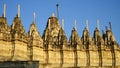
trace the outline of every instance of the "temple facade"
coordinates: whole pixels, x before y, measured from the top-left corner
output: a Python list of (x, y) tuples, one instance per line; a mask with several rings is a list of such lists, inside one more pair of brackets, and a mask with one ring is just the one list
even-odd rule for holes
[(29, 29), (28, 34), (25, 30), (22, 24), (22, 22), (19, 13), (15, 17), (11, 26), (8, 26), (7, 19), (4, 12), (4, 15), (0, 17), (0, 62), (9, 61), (39, 61), (39, 68), (58, 68), (77, 67), (91, 67), (89, 68), (96, 67), (102, 67), (106, 68), (113, 67), (120, 67), (120, 48), (115, 39), (113, 33), (111, 29), (106, 27), (106, 31), (103, 31), (103, 32), (102, 36), (98, 27), (94, 31), (93, 37), (92, 38), (87, 27), (83, 30), (83, 32), (82, 37), (79, 37), (76, 27), (75, 26), (71, 32), (71, 34), (70, 39), (67, 39), (66, 34), (64, 31), (64, 27), (59, 25), (61, 24), (60, 23), (57, 17), (53, 14), (52, 15), (52, 16), (48, 18), (47, 24), (42, 36), (40, 34), (36, 26), (35, 21), (31, 24)]

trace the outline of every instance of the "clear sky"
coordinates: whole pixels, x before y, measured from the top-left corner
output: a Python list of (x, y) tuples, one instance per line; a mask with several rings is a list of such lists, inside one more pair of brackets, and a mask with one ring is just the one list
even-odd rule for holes
[(116, 40), (120, 45), (120, 0), (0, 0), (0, 16), (2, 16), (3, 10), (3, 4), (6, 3), (7, 7), (6, 15), (7, 17), (8, 25), (10, 26), (12, 24), (13, 20), (17, 13), (17, 5), (20, 4), (21, 6), (21, 17), (22, 23), (26, 31), (27, 32), (28, 32), (30, 25), (33, 21), (33, 13), (35, 10), (36, 14), (36, 23), (41, 36), (43, 35), (43, 32), (45, 28), (47, 21), (48, 17), (50, 17), (53, 12), (56, 14), (56, 5), (58, 2), (59, 6), (59, 15), (60, 25), (63, 18), (65, 21), (64, 29), (66, 34), (68, 38), (68, 40), (71, 34), (71, 30), (73, 29), (74, 25), (74, 21), (76, 18), (77, 22), (77, 29), (81, 38), (83, 31), (84, 27), (85, 29), (86, 23), (85, 24), (87, 18), (89, 22), (89, 31), (91, 34), (92, 37), (93, 35), (94, 30), (97, 26), (96, 22), (97, 18), (100, 22), (100, 30), (102, 35), (102, 29), (105, 30), (105, 26), (108, 26), (109, 28), (109, 22), (112, 22), (112, 30)]

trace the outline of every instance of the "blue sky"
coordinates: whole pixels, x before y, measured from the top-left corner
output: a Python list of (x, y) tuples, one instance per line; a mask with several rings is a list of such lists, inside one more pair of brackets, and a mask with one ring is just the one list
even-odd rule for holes
[(27, 32), (28, 32), (30, 25), (33, 21), (33, 13), (35, 10), (36, 14), (36, 22), (38, 29), (40, 33), (40, 35), (42, 35), (46, 25), (48, 17), (50, 17), (53, 12), (56, 14), (56, 5), (58, 2), (59, 6), (59, 11), (60, 16), (59, 14), (60, 25), (63, 18), (65, 21), (64, 29), (67, 36), (69, 38), (71, 34), (71, 30), (73, 29), (74, 25), (74, 21), (76, 18), (77, 22), (77, 28), (80, 38), (82, 35), (84, 27), (85, 29), (86, 23), (85, 24), (87, 18), (89, 22), (89, 31), (91, 34), (92, 37), (93, 35), (94, 30), (97, 26), (96, 22), (97, 18), (100, 22), (100, 26), (101, 33), (102, 35), (102, 29), (105, 30), (105, 26), (108, 26), (109, 28), (109, 22), (112, 22), (112, 30), (116, 40), (120, 45), (120, 0), (0, 0), (0, 16), (2, 16), (3, 10), (3, 4), (6, 3), (7, 7), (6, 15), (7, 17), (8, 25), (10, 26), (12, 24), (13, 20), (17, 13), (17, 5), (20, 4), (21, 6), (21, 17), (22, 23), (26, 31)]

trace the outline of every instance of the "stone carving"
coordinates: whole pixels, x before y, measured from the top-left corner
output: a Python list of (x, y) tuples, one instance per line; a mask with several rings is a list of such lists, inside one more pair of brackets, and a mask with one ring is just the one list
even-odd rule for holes
[(72, 67), (97, 66), (101, 66), (99, 67), (106, 66), (120, 66), (120, 51), (119, 46), (116, 41), (112, 32), (112, 30), (107, 29), (105, 33), (104, 31), (102, 36), (97, 28), (94, 31), (93, 37), (91, 37), (89, 32), (86, 28), (83, 30), (83, 34), (81, 38), (80, 38), (76, 29), (74, 28), (73, 28), (69, 41), (68, 40), (66, 36), (66, 34), (61, 26), (60, 27), (59, 21), (55, 15), (53, 14), (52, 16), (48, 18), (47, 24), (43, 34), (42, 37), (41, 37), (36, 25), (34, 22), (31, 25), (28, 34), (26, 33), (21, 21), (20, 17), (16, 16), (14, 19), (12, 24), (10, 28), (7, 23), (7, 19), (4, 17), (0, 17), (0, 52), (1, 50), (0, 57), (0, 61), (16, 61), (20, 60), (25, 61), (31, 61), (38, 60), (39, 62), (39, 67), (44, 67), (42, 68), (49, 67)]

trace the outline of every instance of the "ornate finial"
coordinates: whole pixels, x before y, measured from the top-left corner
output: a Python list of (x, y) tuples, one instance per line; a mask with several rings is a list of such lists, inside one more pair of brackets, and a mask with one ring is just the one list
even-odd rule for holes
[(34, 11), (34, 23), (36, 23), (36, 13)]
[(57, 17), (59, 20), (59, 4), (56, 4), (57, 10)]
[(110, 28), (111, 32), (112, 30), (112, 26), (111, 22), (109, 22)]
[(104, 30), (102, 30), (102, 34), (104, 34)]
[(76, 25), (76, 20), (75, 18), (74, 25), (75, 30), (77, 30)]
[(20, 17), (20, 4), (18, 4), (18, 17)]
[(64, 31), (64, 19), (62, 19), (62, 28)]
[(51, 25), (50, 20), (49, 18), (48, 25), (48, 29), (50, 29), (50, 23)]
[(6, 4), (4, 4), (4, 17), (6, 17)]
[(88, 27), (88, 20), (86, 20), (86, 29), (89, 30)]
[(55, 17), (55, 15), (56, 14), (52, 13), (52, 17)]
[(99, 31), (100, 29), (99, 20), (97, 20), (97, 25)]
[(108, 30), (108, 28), (109, 27), (105, 26), (106, 30)]

